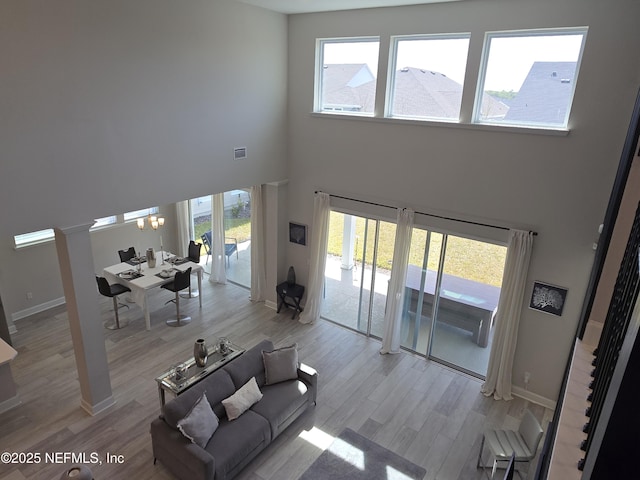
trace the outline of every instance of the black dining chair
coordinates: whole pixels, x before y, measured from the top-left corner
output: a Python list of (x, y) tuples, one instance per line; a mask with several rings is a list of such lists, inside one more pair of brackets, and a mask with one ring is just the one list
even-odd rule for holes
[(191, 322), (191, 317), (180, 314), (180, 297), (179, 292), (188, 288), (190, 288), (191, 276), (191, 266), (182, 272), (178, 271), (174, 276), (174, 280), (161, 286), (160, 287), (175, 293), (175, 298), (168, 301), (166, 303), (174, 302), (176, 305), (176, 318), (173, 318), (166, 321), (167, 325), (175, 327), (179, 327), (187, 324)]
[(194, 240), (190, 240), (190, 242), (188, 248), (188, 256), (189, 260), (195, 263), (199, 264), (200, 258), (201, 244), (196, 243)]
[(136, 256), (136, 252), (133, 246), (126, 250), (119, 250), (118, 252), (120, 259), (121, 262), (126, 262), (130, 260)]
[[(188, 255), (187, 257), (189, 261), (199, 264), (200, 258), (201, 244), (196, 243), (195, 241), (191, 240), (188, 247)], [(183, 298), (195, 298), (199, 296), (199, 292), (197, 288), (191, 287), (190, 287), (188, 293), (186, 292), (179, 295)]]
[(120, 284), (114, 284), (110, 285), (105, 277), (101, 277), (96, 275), (96, 279), (98, 287), (99, 293), (104, 296), (112, 298), (115, 315), (115, 322), (112, 324), (105, 324), (105, 327), (109, 329), (119, 329), (121, 326), (119, 319), (118, 311), (120, 307), (124, 307), (129, 308), (128, 304), (118, 303), (117, 296), (123, 293), (130, 292), (130, 288)]

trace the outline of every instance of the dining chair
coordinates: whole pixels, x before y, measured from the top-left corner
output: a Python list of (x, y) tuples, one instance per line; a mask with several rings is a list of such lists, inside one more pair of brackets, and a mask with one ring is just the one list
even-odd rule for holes
[(135, 248), (133, 246), (126, 250), (119, 250), (118, 252), (120, 259), (121, 262), (126, 262), (130, 260), (136, 256)]
[[(539, 443), (543, 434), (543, 430), (539, 423), (531, 411), (527, 409), (524, 415), (517, 431), (511, 430), (489, 430), (484, 433), (480, 448), (477, 464), (477, 468), (482, 468), (489, 479), (494, 477), (498, 462), (509, 462), (513, 454), (515, 463), (528, 463), (535, 457)], [(488, 465), (482, 464), (482, 455), (485, 444), (493, 457), (492, 472), (490, 478), (487, 469)], [(519, 472), (516, 468), (515, 472), (520, 476)]]
[(176, 272), (173, 281), (162, 285), (161, 288), (171, 291), (175, 293), (175, 298), (167, 301), (166, 303), (174, 302), (176, 305), (176, 318), (173, 318), (166, 321), (167, 325), (175, 327), (183, 326), (191, 322), (191, 317), (180, 314), (180, 297), (179, 292), (188, 288), (190, 288), (191, 266), (189, 268), (181, 272), (180, 271)]
[(196, 243), (194, 240), (190, 240), (190, 242), (188, 248), (188, 256), (189, 260), (193, 262), (198, 264), (200, 260), (200, 258), (201, 244)]
[[(239, 258), (238, 247), (238, 243), (237, 238), (225, 237), (224, 251), (226, 259), (227, 266), (230, 265), (229, 261), (231, 256), (235, 253), (238, 260)], [(209, 231), (204, 233), (201, 237), (205, 250), (207, 257), (205, 264), (208, 264), (208, 259), (212, 254), (211, 250), (212, 248), (212, 235), (211, 231)]]
[[(200, 250), (202, 245), (197, 243), (193, 240), (191, 240), (188, 247), (188, 255), (187, 257), (189, 261), (199, 264), (200, 258)], [(183, 298), (195, 298), (199, 296), (199, 292), (197, 287), (190, 286), (188, 292), (181, 293), (180, 296)]]
[(115, 315), (115, 322), (112, 324), (105, 324), (105, 327), (109, 329), (119, 329), (121, 326), (119, 319), (118, 311), (120, 307), (124, 307), (129, 308), (128, 304), (118, 303), (117, 296), (123, 293), (132, 291), (129, 288), (120, 284), (114, 284), (110, 285), (105, 277), (101, 277), (96, 275), (96, 279), (98, 287), (99, 293), (104, 296), (112, 298)]

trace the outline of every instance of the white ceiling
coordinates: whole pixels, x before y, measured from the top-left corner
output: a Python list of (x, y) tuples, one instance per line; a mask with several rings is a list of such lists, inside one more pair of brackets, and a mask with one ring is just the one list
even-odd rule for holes
[(388, 7), (422, 4), (451, 2), (461, 0), (239, 0), (239, 1), (282, 13), (289, 14), (317, 12), (360, 9), (365, 8)]

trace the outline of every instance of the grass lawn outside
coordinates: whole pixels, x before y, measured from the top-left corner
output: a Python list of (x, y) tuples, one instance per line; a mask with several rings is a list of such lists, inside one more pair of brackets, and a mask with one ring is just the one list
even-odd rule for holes
[[(225, 232), (225, 237), (237, 239), (238, 243), (241, 243), (250, 239), (251, 233), (251, 225), (250, 218), (224, 218)], [(196, 243), (202, 243), (201, 235), (211, 230), (211, 225), (210, 216), (209, 218), (194, 225)], [(203, 246), (201, 249), (201, 255), (207, 255)]]
[[(444, 268), (446, 273), (490, 285), (501, 286), (507, 247), (449, 235), (447, 239), (447, 252)], [(395, 223), (380, 221), (378, 248), (376, 264), (379, 269), (390, 270), (392, 262), (396, 228)], [(332, 211), (330, 215), (330, 225), (328, 251), (329, 255), (342, 256), (344, 219), (344, 214)], [(421, 267), (423, 263), (424, 249), (428, 232), (414, 227), (412, 238), (412, 245), (409, 256), (409, 264)], [(432, 231), (428, 259), (428, 269), (436, 271), (438, 267), (443, 238), (443, 234)], [(365, 226), (365, 218), (356, 217), (356, 232), (355, 261), (362, 265), (362, 253), (364, 248)], [(366, 246), (367, 256), (366, 263), (371, 265), (374, 246), (374, 222), (370, 220)]]

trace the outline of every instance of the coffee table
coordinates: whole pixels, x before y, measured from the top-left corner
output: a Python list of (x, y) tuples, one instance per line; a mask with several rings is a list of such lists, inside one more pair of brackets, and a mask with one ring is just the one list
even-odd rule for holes
[[(245, 350), (234, 344), (229, 344), (229, 353), (223, 354), (217, 349), (209, 354), (206, 365), (202, 367), (197, 366), (193, 357), (173, 367), (156, 378), (161, 408), (165, 405), (165, 392), (168, 391), (177, 396), (232, 360), (242, 354)], [(182, 377), (176, 378), (176, 366), (179, 365), (184, 368), (184, 373)], [(210, 351), (214, 349), (215, 342), (206, 342)]]

